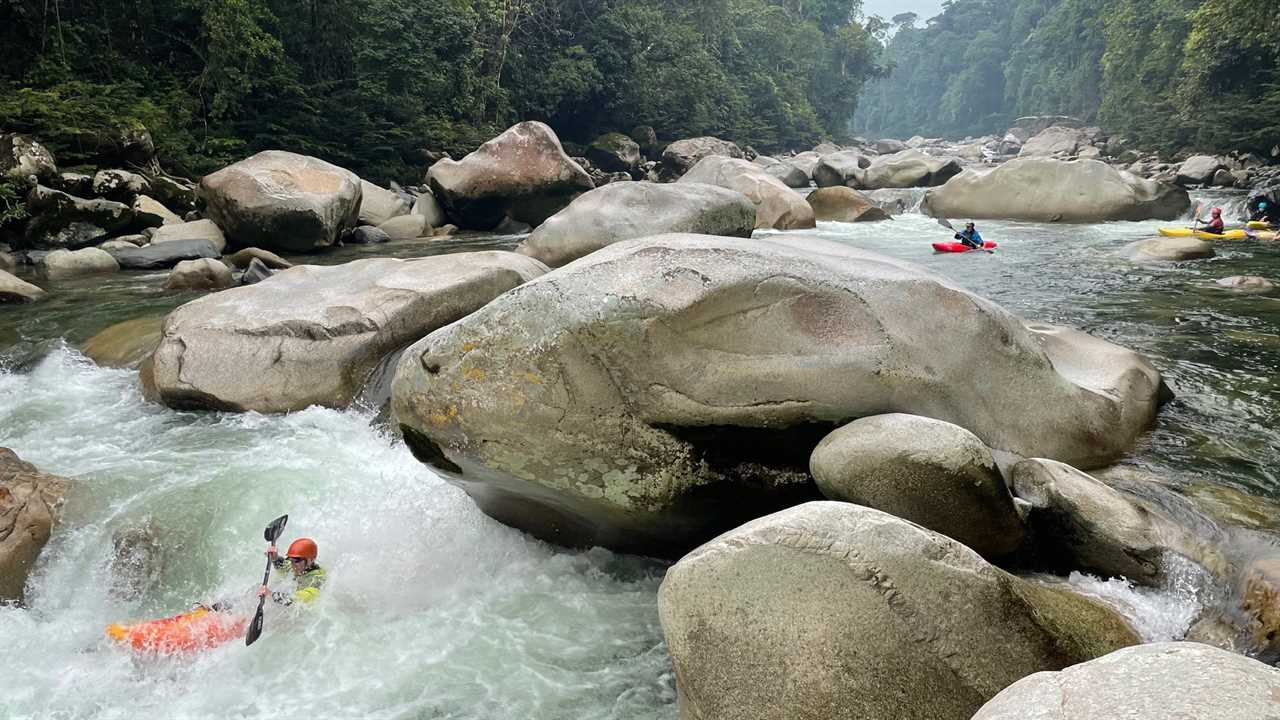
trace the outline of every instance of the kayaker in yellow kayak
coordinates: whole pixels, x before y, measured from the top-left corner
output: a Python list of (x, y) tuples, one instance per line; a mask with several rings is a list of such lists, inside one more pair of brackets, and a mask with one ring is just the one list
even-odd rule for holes
[(1222, 212), (1221, 208), (1213, 208), (1211, 212), (1211, 220), (1203, 227), (1203, 232), (1219, 235), (1224, 234), (1225, 230), (1225, 225), (1222, 216)]
[(275, 604), (290, 605), (296, 602), (310, 604), (316, 600), (326, 579), (326, 573), (316, 562), (318, 555), (318, 545), (310, 538), (300, 538), (291, 543), (284, 558), (279, 558), (275, 544), (269, 547), (266, 553), (276, 571), (277, 578), (287, 580), (291, 575), (293, 582), (293, 592), (272, 592), (267, 585), (262, 585), (258, 591), (258, 597), (265, 597), (269, 595)]

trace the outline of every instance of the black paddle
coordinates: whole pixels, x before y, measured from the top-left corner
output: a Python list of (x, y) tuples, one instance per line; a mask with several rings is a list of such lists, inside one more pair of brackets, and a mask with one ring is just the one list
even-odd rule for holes
[[(266, 595), (260, 597), (256, 613), (249, 627), (245, 637), (246, 646), (251, 645), (260, 637), (263, 629), (263, 618)], [(287, 514), (278, 518), (265, 528), (264, 537), (270, 545), (274, 545), (282, 533), (288, 519)], [(269, 580), (272, 567), (271, 557), (268, 557), (262, 585), (266, 586)]]
[[(950, 222), (944, 218), (935, 218), (938, 224), (945, 228), (950, 230), (954, 233), (958, 233)], [(974, 250), (980, 250), (989, 254), (994, 254), (994, 251), (983, 247), (973, 247)]]

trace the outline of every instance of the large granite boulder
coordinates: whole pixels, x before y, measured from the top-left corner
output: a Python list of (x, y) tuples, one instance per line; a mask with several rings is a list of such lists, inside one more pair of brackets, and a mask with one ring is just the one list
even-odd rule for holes
[(432, 193), (428, 190), (424, 190), (415, 200), (412, 210), (413, 214), (424, 216), (429, 227), (438, 228), (448, 223), (448, 218), (443, 208)]
[(1140, 642), (1131, 628), (1113, 611), (1085, 597), (1026, 581), (1001, 571), (958, 542), (877, 510), (846, 503), (813, 502), (765, 517), (731, 531), (694, 550), (668, 570), (658, 595), (659, 616), (674, 668), (681, 717), (687, 720), (827, 720), (834, 718), (965, 720), (1008, 685), (1035, 672), (1058, 670)]
[(717, 138), (704, 136), (676, 141), (667, 146), (662, 155), (661, 164), (661, 175), (665, 181), (676, 181), (705, 158), (713, 156), (741, 159), (746, 157), (740, 147), (734, 143)]
[(566, 208), (542, 224), (517, 248), (517, 252), (533, 257), (551, 267), (558, 267), (619, 241), (672, 232), (750, 238), (756, 224), (756, 209), (752, 201), (740, 192), (717, 186), (690, 182), (673, 185), (644, 182), (624, 182), (606, 185), (579, 196)]
[[(55, 183), (58, 178), (58, 172), (54, 158), (48, 149), (28, 135), (10, 133), (0, 135), (0, 180), (4, 180), (23, 188), (40, 184)], [(35, 178), (35, 183), (31, 183), (31, 178)]]
[(767, 173), (778, 179), (786, 186), (795, 189), (804, 189), (811, 186), (811, 178), (802, 169), (790, 163), (782, 162), (776, 162), (770, 165), (762, 165)]
[(565, 207), (576, 195), (594, 188), (591, 178), (581, 166), (567, 155), (551, 127), (539, 122), (525, 122), (514, 126), (459, 161), (444, 158), (430, 168), (428, 179), (432, 192), (448, 211), (449, 215), (465, 227), (478, 230), (492, 230), (508, 217), (535, 226)]
[(1155, 417), (1161, 386), (1159, 373), (1137, 354), (1075, 331), (1025, 323), (994, 304), (909, 264), (811, 236), (779, 235), (764, 240), (669, 234), (616, 243), (507, 294), (466, 319), (432, 334), (407, 351), (397, 371), (393, 406), (410, 447), (418, 457), (461, 484), (486, 514), (559, 543), (671, 554), (751, 517), (817, 496), (808, 471), (809, 453), (828, 432), (859, 417), (900, 411), (945, 420), (975, 433), (987, 446), (1025, 457), (1053, 457), (1089, 468), (1108, 464), (1127, 451)]
[(856, 171), (851, 178), (858, 188), (871, 190), (893, 188), (925, 187), (941, 185), (960, 173), (962, 169), (959, 162), (953, 158), (937, 158), (914, 149), (910, 149), (891, 155), (883, 155), (872, 160), (871, 164), (864, 170)]
[(842, 151), (822, 156), (814, 166), (812, 176), (818, 187), (851, 186), (857, 185), (862, 171), (869, 167), (873, 161), (860, 151), (851, 151)]
[(870, 198), (854, 189), (842, 186), (820, 188), (809, 194), (806, 199), (813, 210), (817, 221), (852, 222), (862, 222), (888, 220), (892, 217)]
[(619, 172), (628, 173), (638, 168), (642, 159), (640, 145), (625, 134), (619, 133), (608, 133), (597, 138), (588, 146), (586, 157), (593, 164), (605, 172), (614, 173)]
[(43, 277), (55, 280), (115, 272), (119, 270), (120, 266), (110, 253), (98, 248), (84, 248), (74, 251), (63, 249), (55, 250), (42, 257), (38, 264), (38, 270)]
[(1176, 219), (1186, 211), (1190, 201), (1186, 191), (1174, 186), (1140, 178), (1095, 160), (1064, 161), (1040, 157), (1015, 159), (988, 172), (967, 170), (926, 194), (923, 207), (928, 214), (941, 217), (992, 218), (1047, 222), (1095, 222), (1119, 220)]
[(166, 225), (156, 229), (151, 238), (151, 244), (155, 245), (176, 242), (203, 240), (208, 241), (220, 254), (226, 249), (227, 242), (222, 231), (212, 220), (203, 219), (190, 222)]
[(801, 195), (767, 172), (765, 168), (743, 159), (736, 159), (719, 156), (709, 156), (701, 161), (679, 179), (678, 184), (697, 183), (715, 185), (739, 192), (746, 196), (756, 206), (756, 228), (785, 230), (794, 229), (806, 229), (815, 227), (814, 211)]
[(137, 197), (150, 191), (150, 183), (144, 176), (126, 170), (116, 169), (99, 170), (94, 176), (92, 183), (92, 191), (95, 196), (125, 203), (133, 203)]
[(1262, 720), (1276, 717), (1280, 701), (1280, 670), (1253, 659), (1195, 642), (1153, 644), (1131, 647), (1061, 671), (1039, 673), (1019, 680), (982, 707), (972, 720), (1237, 720)]
[(6, 270), (0, 269), (0, 304), (23, 304), (33, 302), (42, 298), (46, 294), (44, 290), (15, 276)]
[(803, 171), (808, 179), (813, 180), (814, 174), (818, 164), (821, 162), (822, 155), (814, 151), (805, 151), (783, 161)]
[(1057, 126), (1047, 128), (1025, 141), (1021, 147), (1019, 157), (1040, 156), (1059, 156), (1068, 157), (1073, 156), (1079, 151), (1081, 147), (1090, 144), (1082, 129)]
[(11, 450), (0, 446), (0, 602), (21, 602), (28, 575), (50, 537), (58, 518), (58, 509), (70, 487), (70, 480), (42, 472), (33, 465), (23, 461)]
[(201, 181), (199, 193), (206, 203), (206, 215), (220, 227), (232, 243), (238, 246), (255, 246), (287, 252), (306, 252), (333, 245), (343, 233), (356, 226), (362, 200), (360, 180), (354, 173), (316, 158), (282, 151), (264, 151), (206, 176)]
[(1022, 460), (1012, 468), (1009, 479), (1015, 495), (1026, 504), (1026, 522), (1031, 531), (1036, 567), (1062, 571), (1083, 570), (1106, 577), (1123, 577), (1140, 584), (1161, 587), (1173, 572), (1174, 555), (1194, 561), (1221, 578), (1227, 574), (1230, 565), (1219, 550), (1222, 538), (1213, 521), (1198, 516), (1193, 527), (1181, 525), (1155, 505), (1119, 491), (1097, 479), (1066, 464), (1042, 459)]
[(362, 179), (360, 183), (361, 187), (361, 202), (358, 217), (359, 224), (377, 226), (393, 218), (407, 214), (411, 211), (410, 203), (399, 194), (391, 190), (386, 189)]
[(195, 184), (184, 178), (177, 178), (163, 175), (153, 174), (148, 178), (153, 196), (167, 207), (174, 209), (181, 213), (190, 212), (196, 208), (198, 197), (197, 188)]
[(341, 408), (351, 403), (381, 360), (436, 329), (468, 315), (502, 293), (546, 271), (539, 262), (508, 252), (477, 252), (410, 260), (368, 259), (330, 267), (304, 265), (281, 271), (260, 283), (212, 294), (184, 305), (167, 316), (160, 345), (141, 370), (146, 397), (176, 408), (205, 408), (234, 411), (289, 412), (315, 405)]
[(405, 241), (431, 235), (432, 229), (424, 215), (414, 214), (408, 214), (395, 217), (379, 225), (376, 229), (386, 235), (388, 241)]
[(216, 247), (208, 239), (188, 239), (149, 245), (141, 248), (117, 250), (111, 253), (122, 269), (135, 270), (146, 270), (171, 268), (183, 261), (204, 258), (218, 258), (220, 254)]
[(132, 208), (126, 204), (100, 199), (84, 199), (40, 185), (32, 189), (27, 197), (27, 205), (32, 217), (24, 232), (27, 245), (36, 249), (81, 248), (100, 243), (132, 226), (135, 220)]
[(1025, 533), (1012, 496), (988, 448), (969, 431), (946, 422), (913, 415), (891, 414), (862, 418), (832, 432), (814, 449), (809, 467), (822, 494), (828, 499), (868, 506), (911, 521), (952, 538), (987, 557), (1002, 557), (1018, 549)]
[(1218, 171), (1227, 169), (1227, 165), (1218, 157), (1206, 155), (1196, 155), (1185, 160), (1178, 168), (1175, 183), (1185, 186), (1207, 184), (1211, 182)]

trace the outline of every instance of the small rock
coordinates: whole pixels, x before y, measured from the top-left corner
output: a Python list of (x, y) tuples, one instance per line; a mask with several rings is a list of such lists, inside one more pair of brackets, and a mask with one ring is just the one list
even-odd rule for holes
[(357, 227), (345, 238), (344, 242), (348, 244), (355, 244), (359, 245), (370, 244), (379, 244), (389, 242), (391, 239), (388, 233), (378, 228), (366, 225)]
[(220, 255), (225, 250), (227, 242), (221, 230), (212, 220), (205, 219), (192, 222), (187, 222), (174, 225), (165, 225), (156, 229), (151, 238), (151, 244), (156, 245), (175, 242), (202, 240), (208, 241)]
[(286, 269), (293, 267), (292, 263), (269, 251), (254, 247), (248, 247), (240, 250), (225, 259), (236, 269), (247, 269), (251, 263), (253, 259), (258, 259), (270, 269)]
[(129, 250), (134, 249), (138, 246), (130, 242), (118, 239), (113, 239), (100, 244), (98, 248), (109, 253), (121, 250)]
[(169, 290), (217, 290), (233, 286), (234, 282), (230, 269), (220, 260), (204, 258), (179, 262), (171, 272), (163, 288)]
[(506, 218), (491, 231), (498, 235), (522, 235), (530, 233), (533, 228), (529, 225), (509, 217)]
[(159, 202), (145, 195), (139, 195), (134, 201), (132, 206), (137, 224), (155, 227), (166, 225), (179, 224), (183, 222), (181, 218)]
[(242, 275), (240, 279), (240, 285), (243, 286), (253, 285), (271, 277), (275, 273), (263, 261), (257, 258), (253, 258), (250, 262), (248, 267)]
[(423, 215), (409, 214), (392, 218), (376, 228), (385, 233), (391, 241), (411, 240), (431, 234), (431, 229), (427, 224), (426, 219)]
[(14, 256), (6, 252), (0, 252), (0, 271), (11, 273), (16, 272), (17, 265), (17, 261)]
[(1220, 279), (1215, 282), (1217, 286), (1244, 293), (1266, 293), (1275, 289), (1275, 284), (1268, 279), (1258, 276), (1233, 276)]
[(433, 237), (445, 237), (453, 235), (460, 231), (457, 225), (447, 224), (437, 228), (433, 232)]
[(0, 304), (23, 304), (33, 302), (41, 298), (46, 294), (44, 290), (34, 285), (21, 280), (6, 270), (0, 269)]
[(409, 213), (411, 209), (409, 205), (399, 194), (368, 182), (361, 179), (362, 197), (359, 213), (359, 224), (377, 226), (394, 218)]
[(142, 176), (128, 171), (116, 169), (98, 171), (93, 178), (92, 191), (96, 196), (129, 204), (138, 196), (150, 192), (150, 183)]
[(209, 240), (201, 239), (175, 241), (149, 245), (145, 247), (131, 250), (119, 250), (113, 254), (121, 268), (137, 270), (171, 268), (181, 261), (203, 258), (218, 258), (220, 253)]
[(428, 225), (432, 227), (438, 227), (447, 223), (447, 217), (443, 208), (429, 189), (423, 189), (416, 199), (412, 210), (413, 214), (420, 215), (425, 218)]

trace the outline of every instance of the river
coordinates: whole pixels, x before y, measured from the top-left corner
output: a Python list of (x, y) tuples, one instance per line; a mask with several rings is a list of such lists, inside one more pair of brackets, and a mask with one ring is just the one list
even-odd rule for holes
[[(164, 311), (188, 299), (159, 290), (165, 274), (130, 274), (53, 284), (51, 298), (29, 306), (0, 308), (0, 443), (45, 470), (77, 479), (59, 528), (29, 582), (26, 608), (0, 607), (0, 718), (266, 718), (306, 716), (344, 718), (675, 719), (675, 687), (654, 601), (664, 565), (598, 550), (579, 552), (553, 548), (485, 518), (461, 492), (431, 474), (365, 412), (312, 409), (286, 416), (176, 412), (143, 402), (133, 371), (98, 369), (73, 348), (110, 323)], [(1127, 243), (1153, 235), (1158, 222), (1073, 225), (985, 222), (978, 227), (1001, 247), (995, 254), (933, 255), (928, 244), (948, 236), (929, 218), (909, 213), (885, 224), (822, 224), (819, 235), (921, 264), (1031, 319), (1072, 325), (1147, 354), (1178, 395), (1125, 463), (1154, 472), (1183, 492), (1247, 514), (1240, 492), (1280, 501), (1280, 444), (1272, 426), (1280, 415), (1280, 297), (1237, 295), (1212, 285), (1220, 277), (1250, 273), (1280, 279), (1280, 243), (1221, 243), (1213, 260), (1156, 267), (1135, 266), (1119, 250)], [(172, 615), (199, 600), (238, 598), (261, 578), (264, 524), (286, 511), (291, 516), (283, 541), (305, 534), (317, 539), (330, 580), (324, 601), (305, 613), (278, 612), (267, 616), (267, 634), (252, 648), (234, 642), (195, 658), (138, 662), (107, 644), (102, 629), (109, 622)], [(1119, 581), (1075, 576), (1072, 584), (1122, 603), (1148, 639), (1177, 638), (1199, 609), (1195, 583), (1158, 592), (1132, 590)], [(113, 535), (142, 528), (156, 549), (132, 593), (112, 576)], [(344, 249), (314, 260), (328, 264), (370, 254), (416, 255), (512, 245), (511, 237)], [(1235, 195), (1207, 199), (1238, 204)]]

